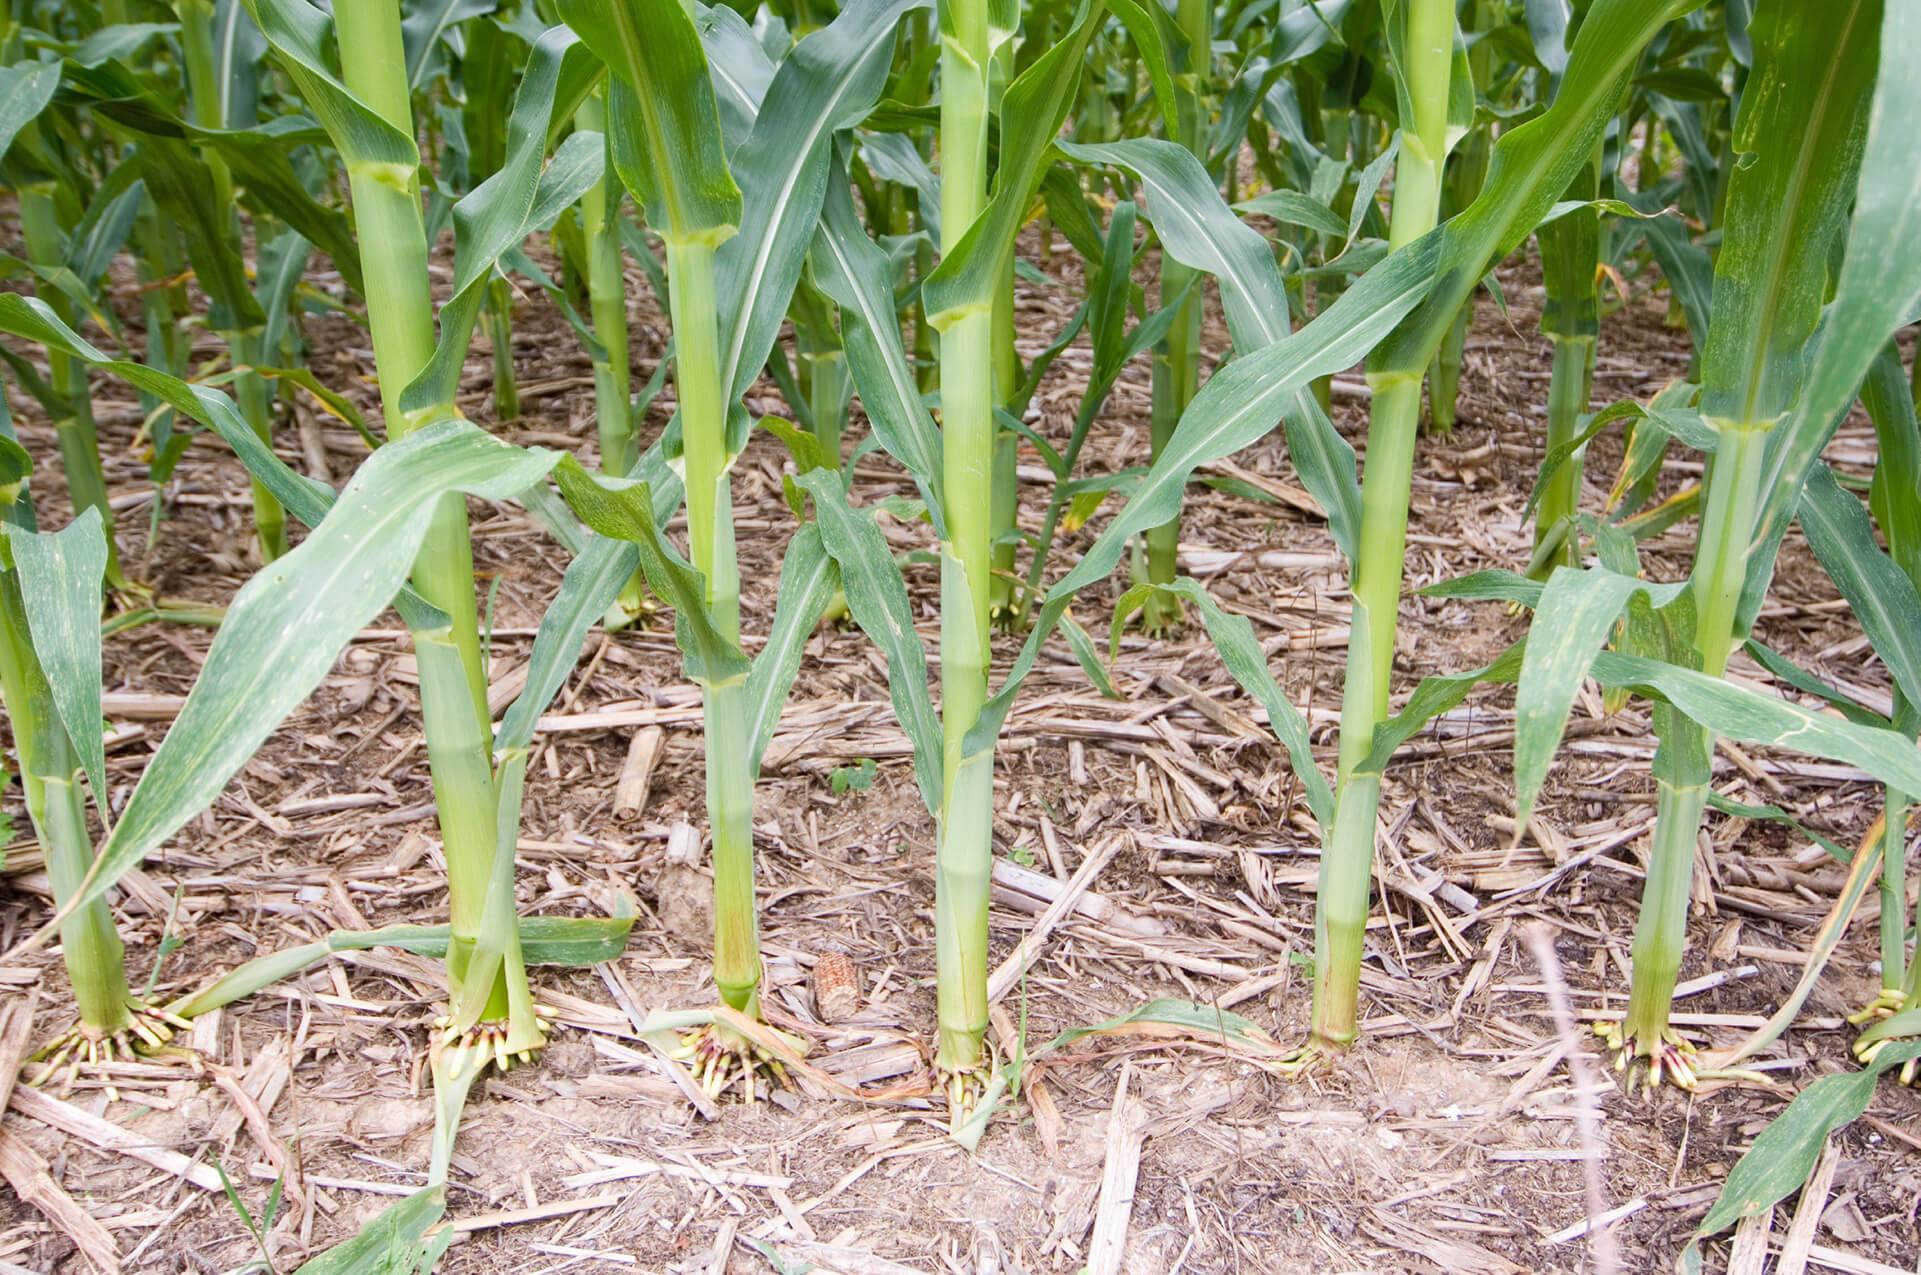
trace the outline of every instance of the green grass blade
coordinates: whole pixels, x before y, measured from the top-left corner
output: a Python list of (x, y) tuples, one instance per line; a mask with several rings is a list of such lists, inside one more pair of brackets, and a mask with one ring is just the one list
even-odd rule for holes
[(1873, 527), (1858, 498), (1842, 489), (1826, 464), (1814, 466), (1801, 498), (1800, 521), (1811, 547), (1859, 621), (1876, 655), (1887, 667), (1908, 703), (1921, 703), (1921, 599), (1912, 580), (1880, 549)]

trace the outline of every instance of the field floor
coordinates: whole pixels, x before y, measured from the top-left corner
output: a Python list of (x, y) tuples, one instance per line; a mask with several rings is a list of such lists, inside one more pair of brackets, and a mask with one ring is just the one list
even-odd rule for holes
[[(477, 1090), (460, 1131), (450, 1212), (462, 1229), (442, 1268), (456, 1272), (1070, 1272), (1116, 1241), (1127, 1273), (1414, 1271), (1470, 1275), (1589, 1270), (1590, 1168), (1627, 1272), (1668, 1270), (1740, 1152), (1806, 1080), (1850, 1065), (1841, 1017), (1873, 993), (1874, 896), (1793, 1029), (1763, 1057), (1780, 1086), (1601, 1096), (1598, 1133), (1583, 1133), (1573, 1052), (1603, 1063), (1591, 1035), (1558, 1030), (1539, 953), (1546, 948), (1582, 1022), (1620, 1010), (1653, 794), (1645, 704), (1608, 716), (1589, 693), (1534, 823), (1513, 835), (1511, 692), (1482, 692), (1407, 746), (1389, 775), (1359, 1046), (1335, 1065), (1290, 1081), (1259, 1041), (1103, 1032), (1049, 1052), (971, 1155), (948, 1140), (922, 1054), (933, 1024), (932, 830), (887, 700), (885, 664), (858, 633), (825, 628), (810, 644), (755, 800), (768, 1017), (813, 1042), (812, 1061), (865, 1100), (805, 1087), (702, 1113), (633, 1031), (645, 1011), (711, 1004), (704, 875), (677, 855), (703, 825), (700, 710), (663, 619), (589, 644), (538, 737), (519, 849), (523, 914), (604, 915), (629, 900), (640, 916), (623, 957), (598, 969), (535, 973), (558, 1024), (544, 1057)], [(1057, 640), (1024, 691), (999, 753), (993, 961), (1010, 958), (1051, 899), (1076, 890), (1000, 1003), (999, 1046), (1028, 1049), (1165, 996), (1240, 1014), (1285, 1046), (1305, 1035), (1317, 837), (1281, 751), (1197, 631), (1166, 640), (1124, 639), (1105, 700)], [(265, 1258), (226, 1197), (152, 1165), (155, 1148), (223, 1169), (257, 1217), (285, 1181), (266, 1250), (287, 1272), (423, 1181), (433, 1114), (424, 1061), (442, 993), (436, 962), (378, 949), (339, 958), (194, 1025), (195, 1067), (137, 1065), (55, 1101), (19, 1090), (0, 1130), (37, 1151), (66, 1195), (107, 1229), (127, 1270), (228, 1272)], [(446, 903), (408, 638), (389, 612), (218, 801), (116, 894), (134, 982), (177, 994), (253, 956), (339, 929), (444, 920)], [(1349, 611), (1342, 562), (1276, 437), (1205, 473), (1190, 490), (1182, 565), (1253, 624), (1330, 764)], [(1415, 466), (1410, 585), (1527, 559), (1523, 498), (1538, 462), (1549, 371), (1536, 277), (1524, 265), (1502, 274), (1508, 312), (1482, 296), (1454, 434), (1423, 440)], [(1702, 1044), (1733, 1042), (1781, 1003), (1843, 878), (1842, 866), (1781, 825), (1714, 816), (1698, 867), (1679, 1027)], [(211, 435), (187, 452), (154, 537), (134, 397), (96, 380), (104, 447), (129, 568), (165, 596), (223, 603), (251, 570), (244, 472)], [(1819, 1270), (1912, 1271), (1921, 1252), (1921, 1095), (1883, 1082), (1866, 1117), (1840, 1136), (1821, 1199), (1804, 1206)], [(109, 640), (106, 669), (114, 801), (123, 802), (205, 655), (208, 630), (150, 624)], [(518, 507), (474, 507), (475, 554), (493, 599), (495, 683), (504, 704), (565, 563), (563, 551)], [(1797, 535), (1785, 555), (1761, 636), (1874, 705), (1890, 684)], [(591, 369), (572, 331), (530, 297), (515, 332), (524, 414), (503, 436), (593, 456)], [(1879, 792), (1850, 771), (1781, 752), (1726, 749), (1717, 756), (1716, 788), (1739, 801), (1777, 805), (1850, 845), (1879, 810)], [(781, 494), (782, 448), (759, 434), (735, 473), (747, 634), (764, 634), (792, 516)], [(1595, 402), (1649, 394), (1687, 371), (1686, 339), (1645, 282), (1603, 325)], [(1397, 684), (1485, 663), (1524, 630), (1502, 605), (1407, 600)], [(0, 1270), (84, 1271), (68, 1233), (12, 1194), (0, 1194)], [(1149, 387), (1143, 360), (1116, 389), (1083, 461), (1086, 473), (1145, 462)], [(13, 837), (0, 883), (0, 951), (47, 917), (47, 884), (12, 790)], [(343, 482), (366, 448), (304, 399), (278, 444), (303, 471)], [(336, 317), (309, 324), (314, 373), (374, 410), (365, 331)], [(59, 960), (40, 952), (0, 967), (7, 1000), (37, 995), (36, 1040), (71, 1019)], [(1036, 397), (1042, 431), (1065, 436), (1089, 365), (1083, 346), (1060, 359)], [(47, 525), (65, 520), (51, 428), (15, 399)], [(1021, 286), (1021, 341), (1031, 357), (1068, 318), (1074, 287)], [(861, 997), (822, 1023), (809, 982), (817, 961), (850, 957)], [(666, 336), (651, 295), (633, 271), (636, 373), (653, 370)], [(1336, 381), (1337, 422), (1364, 449), (1366, 389), (1356, 369)], [(913, 491), (884, 457), (865, 457), (855, 476), (863, 502)], [(1615, 436), (1592, 446), (1583, 508), (1599, 509), (1621, 454)], [(1675, 580), (1687, 567), (1685, 527), (1646, 546), (1650, 575)], [(491, 422), (488, 353), (477, 338), (464, 403)], [(935, 642), (935, 569), (908, 567), (924, 637)], [(639, 811), (616, 810), (617, 788), (658, 745)], [(1852, 422), (1829, 455), (1862, 471), (1874, 439)], [(1074, 612), (1102, 640), (1120, 580)], [(1039, 524), (1046, 473), (1028, 452), (1023, 517)], [(1787, 1243), (1793, 1201), (1743, 1241)], [(899, 550), (926, 545), (925, 526), (884, 523)], [(1083, 530), (1061, 544), (1055, 574), (1088, 542)], [(671, 386), (649, 412), (649, 437), (671, 411)], [(1699, 464), (1672, 462), (1668, 489), (1698, 476)], [(1734, 675), (1773, 684), (1743, 656)], [(759, 410), (784, 411), (766, 382)]]

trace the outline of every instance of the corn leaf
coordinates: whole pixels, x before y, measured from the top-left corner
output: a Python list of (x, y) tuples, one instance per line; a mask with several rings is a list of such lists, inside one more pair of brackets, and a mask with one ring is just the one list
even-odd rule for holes
[(156, 206), (181, 232), (197, 279), (210, 302), (209, 323), (218, 332), (260, 327), (266, 319), (249, 285), (239, 243), (229, 232), (230, 208), (216, 208), (206, 194), (214, 187), (210, 168), (183, 143), (151, 136), (138, 148), (141, 175)]
[(1268, 669), (1267, 659), (1249, 621), (1243, 616), (1225, 612), (1198, 582), (1184, 577), (1162, 587), (1193, 605), (1228, 671), (1245, 692), (1265, 709), (1271, 729), (1288, 754), (1291, 766), (1314, 818), (1325, 829), (1333, 826), (1334, 794), (1313, 756), (1308, 723), (1298, 708), (1283, 694)]
[(491, 13), (498, 8), (498, 0), (421, 0), (406, 6), (401, 25), (408, 86), (418, 90), (430, 64), (430, 56), (436, 44), (451, 35), (460, 23)]
[[(1710, 419), (1751, 427), (1775, 421), (1796, 401), (1805, 372), (1805, 350), (1818, 322), (1828, 275), (1828, 248), (1845, 224), (1867, 128), (1873, 79), (1862, 72), (1874, 64), (1881, 0), (1837, 0), (1818, 9), (1796, 5), (1761, 6), (1751, 27), (1761, 82), (1743, 96), (1732, 143), (1740, 156), (1728, 189), (1724, 239), (1716, 261), (1712, 324), (1702, 356), (1702, 412)], [(1870, 359), (1882, 342), (1876, 339), (1866, 353)]]
[(733, 235), (741, 220), (741, 197), (723, 153), (714, 90), (696, 27), (679, 0), (558, 0), (558, 12), (614, 76), (609, 95), (609, 127), (616, 172), (645, 211), (648, 223), (666, 239), (717, 245)]
[[(1913, 162), (1913, 125), (1921, 115), (1921, 79), (1910, 72), (1921, 60), (1921, 15), (1912, 4), (1887, 4), (1881, 18), (1881, 65), (1889, 70), (1873, 80), (1873, 97), (1867, 108), (1867, 135), (1840, 274), (1800, 398), (1770, 441), (1764, 504), (1759, 516), (1740, 611), (1742, 631), (1751, 626), (1764, 598), (1782, 535), (1796, 510), (1807, 475), (1851, 403), (1864, 376), (1891, 334), (1909, 319), (1921, 297), (1921, 254), (1911, 250), (1921, 232), (1921, 166)], [(1824, 14), (1809, 14), (1820, 23), (1836, 20)], [(1850, 76), (1866, 79), (1858, 66), (1849, 68)]]
[(940, 435), (924, 403), (904, 346), (892, 294), (892, 267), (884, 251), (867, 236), (853, 205), (844, 171), (837, 160), (811, 254), (815, 282), (840, 306), (843, 342), (851, 374), (875, 438), (908, 471), (926, 505), (938, 537), (944, 537)]
[(293, 81), (303, 104), (315, 115), (348, 166), (381, 172), (384, 180), (405, 184), (414, 181), (419, 164), (419, 154), (413, 138), (390, 124), (377, 112), (356, 97), (333, 72), (329, 50), (333, 44), (333, 19), (304, 0), (246, 0), (247, 7), (285, 71)]
[(1801, 497), (1800, 520), (1811, 547), (1859, 621), (1875, 653), (1887, 667), (1908, 704), (1921, 704), (1921, 599), (1912, 580), (1881, 550), (1866, 512), (1857, 498), (1841, 488), (1826, 464), (1815, 465)]
[(1872, 1065), (1860, 1071), (1824, 1076), (1811, 1083), (1758, 1137), (1729, 1174), (1719, 1197), (1703, 1218), (1682, 1257), (1682, 1270), (1694, 1272), (1701, 1270), (1700, 1242), (1745, 1218), (1770, 1208), (1806, 1182), (1830, 1134), (1859, 1118), (1866, 1110), (1881, 1073), (1921, 1055), (1921, 1041), (1886, 1047)]
[[(1142, 138), (1091, 146), (1062, 144), (1063, 152), (1083, 162), (1112, 165), (1133, 173), (1142, 183), (1147, 199), (1147, 212), (1168, 252), (1185, 265), (1216, 277), (1235, 352), (1244, 357), (1287, 337), (1290, 314), (1286, 286), (1266, 241), (1231, 212), (1198, 159), (1185, 148), (1166, 141)], [(1304, 485), (1328, 514), (1330, 529), (1343, 553), (1352, 559), (1357, 542), (1361, 499), (1354, 452), (1304, 387), (1282, 407), (1289, 448)]]
[(353, 1237), (303, 1264), (294, 1275), (413, 1275), (430, 1270), (454, 1237), (451, 1228), (444, 1229), (432, 1240), (426, 1239), (427, 1233), (446, 1212), (446, 1186), (434, 1185), (413, 1193), (381, 1211)]
[(0, 158), (4, 156), (21, 129), (36, 119), (51, 101), (61, 84), (62, 68), (60, 62), (28, 60), (0, 67)]
[(34, 650), (45, 672), (58, 717), (81, 760), (103, 820), (109, 819), (104, 755), (100, 624), (108, 551), (98, 510), (89, 507), (58, 533), (31, 534), (17, 528), (0, 529), (9, 539)]
[(234, 598), (203, 664), (201, 676), (143, 775), (87, 878), (62, 915), (95, 899), (209, 804), (287, 714), (304, 699), (326, 674), (343, 646), (394, 598), (411, 569), (439, 496), (453, 491), (492, 501), (509, 499), (543, 477), (560, 458), (552, 452), (521, 449), (496, 441), (468, 422), (447, 419), (378, 449), (360, 468), (328, 513), (300, 546), (253, 577)]
[(813, 497), (822, 543), (838, 564), (848, 608), (861, 628), (880, 648), (889, 666), (889, 696), (912, 750), (917, 781), (929, 812), (939, 814), (943, 797), (942, 728), (929, 692), (926, 660), (900, 569), (871, 513), (853, 509), (837, 475), (824, 469), (800, 475), (797, 483)]
[(754, 659), (747, 680), (750, 750), (749, 782), (758, 777), (759, 766), (780, 719), (782, 708), (793, 686), (803, 648), (840, 586), (839, 568), (823, 546), (819, 526), (809, 522), (795, 533), (785, 550), (772, 627), (765, 645)]
[(1578, 569), (1563, 566), (1551, 573), (1538, 600), (1517, 688), (1514, 756), (1517, 809), (1516, 822), (1525, 822), (1552, 763), (1578, 692), (1596, 653), (1612, 631), (1630, 597), (1642, 592), (1658, 605), (1672, 599), (1686, 584), (1660, 586), (1598, 566)]

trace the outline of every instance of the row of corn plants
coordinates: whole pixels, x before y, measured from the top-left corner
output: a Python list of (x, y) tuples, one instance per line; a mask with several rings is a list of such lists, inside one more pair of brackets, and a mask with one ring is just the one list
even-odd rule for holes
[[(753, 1093), (759, 1066), (801, 1048), (760, 1022), (752, 789), (809, 634), (837, 600), (880, 649), (935, 834), (936, 1070), (958, 1133), (976, 1132), (1011, 1077), (986, 1043), (996, 741), (1024, 677), (1057, 630), (1104, 687), (1098, 652), (1069, 605), (1133, 560), (1112, 628), (1141, 611), (1152, 634), (1194, 617), (1284, 745), (1320, 834), (1311, 1034), (1287, 1065), (1304, 1070), (1356, 1040), (1383, 778), (1398, 746), (1482, 684), (1517, 682), (1516, 790), (1524, 825), (1585, 678), (1652, 703), (1659, 801), (1627, 1012), (1608, 1039), (1650, 1083), (1736, 1069), (1764, 1040), (1703, 1056), (1668, 1027), (1717, 737), (1794, 747), (1857, 766), (1887, 785), (1884, 831), (1859, 848), (1850, 897), (1879, 881), (1883, 992), (1864, 1010), (1863, 1061), (1912, 1073), (1917, 965), (1907, 957), (1905, 817), (1921, 786), (1916, 404), (1891, 341), (1921, 298), (1921, 258), (1904, 248), (1916, 166), (1899, 128), (1916, 25), (1901, 4), (1596, 0), (1575, 6), (1439, 0), (1011, 4), (998, 0), (854, 0), (838, 12), (758, 15), (667, 0), (492, 7), (371, 0), (179, 0), (168, 21), (87, 30), (34, 5), (0, 31), (4, 173), (19, 205), (27, 290), (0, 295), (0, 330), (40, 347), (47, 372), (9, 351), (10, 376), (54, 422), (73, 523), (36, 531), (32, 457), (1, 436), (0, 691), (58, 911), (35, 942), (59, 935), (81, 1021), (46, 1047), (46, 1074), (166, 1045), (180, 1024), (344, 949), (389, 943), (444, 958), (447, 1006), (431, 1047), (440, 1112), (425, 1209), (438, 1209), (464, 1095), (483, 1070), (531, 1060), (550, 1031), (526, 965), (608, 960), (631, 922), (517, 917), (514, 856), (533, 729), (595, 623), (632, 623), (642, 580), (671, 608), (687, 677), (701, 687), (719, 1005), (650, 1022), (711, 1092)], [(448, 891), (448, 924), (324, 936), (165, 1002), (132, 992), (106, 892), (214, 799), (365, 623), (391, 604), (411, 631)], [(1411, 488), (1423, 418), (1450, 429), (1476, 290), (1530, 237), (1539, 243), (1550, 366), (1532, 560), (1429, 590), (1531, 609), (1530, 635), (1486, 668), (1425, 677), (1397, 707), (1393, 692)], [(113, 590), (138, 589), (119, 556), (91, 402), (95, 372), (140, 392), (158, 483), (194, 430), (216, 433), (248, 470), (261, 571), (231, 600), (188, 704), (120, 810), (104, 801), (98, 622)], [(1335, 773), (1329, 777), (1247, 624), (1177, 572), (1181, 503), (1195, 475), (1277, 430), (1350, 568), (1352, 610)], [(596, 465), (491, 436), (465, 418), (460, 377), (477, 329), (493, 348), (493, 416), (514, 418), (513, 309), (521, 295), (549, 296), (579, 332), (593, 368)], [(536, 637), (526, 691), (494, 722), (467, 518), (468, 500), (524, 503), (574, 556)], [(1781, 538), (1796, 519), (1897, 681), (1891, 718), (1864, 710), (1752, 640)], [(279, 459), (275, 425), (302, 396), (353, 422), (353, 405), (300, 366), (303, 314), (365, 307), (381, 407), (367, 459), (337, 494)], [(1657, 262), (1696, 355), (1696, 382), (1591, 412), (1603, 285)], [(745, 654), (731, 474), (758, 426), (793, 452), (792, 531), (766, 640)], [(1083, 259), (1086, 287), (1071, 320), (1031, 362), (1016, 345), (1016, 277), (1053, 281), (1016, 249), (1034, 220)], [(1084, 447), (1126, 367), (1149, 357), (1152, 425), (1140, 470), (1083, 476)], [(937, 546), (939, 697), (883, 516), (924, 522)], [(1029, 405), (1053, 362), (1085, 332), (1093, 364), (1064, 446), (1037, 432)], [(1818, 459), (1857, 398), (1872, 416), (1882, 455), (1866, 508)], [(672, 352), (636, 394), (628, 315), (632, 269), (664, 303)], [(919, 502), (860, 505), (845, 442), (856, 399), (867, 427), (852, 456), (886, 452), (916, 485)], [(1638, 544), (1693, 514), (1701, 523), (1687, 580), (1647, 581)], [(1363, 462), (1329, 417), (1329, 378), (1362, 364), (1369, 405)], [(1604, 509), (1582, 509), (1585, 445), (1618, 425), (1627, 457)], [(146, 358), (133, 354), (102, 279), (122, 252), (136, 261)], [(1833, 714), (1722, 676), (1739, 646)], [(1038, 453), (1053, 479), (1037, 532), (1022, 528), (1017, 457)], [(1657, 500), (1662, 457), (1684, 447), (1708, 457), (1700, 485)], [(797, 423), (753, 419), (745, 394), (769, 370)], [(1202, 315), (1218, 296), (1232, 355), (1205, 376)], [(1111, 500), (1119, 505), (1053, 580), (1053, 549)], [(672, 416), (644, 450), (639, 424), (671, 366)], [(1022, 639), (1003, 680), (989, 679), (997, 623)], [(315, 248), (341, 272), (333, 294), (302, 283)], [(452, 287), (435, 288), (432, 246), (452, 231)], [(524, 250), (537, 237), (558, 249), (558, 281)], [(1132, 275), (1158, 252), (1154, 303)], [(685, 503), (686, 550), (664, 532)]]

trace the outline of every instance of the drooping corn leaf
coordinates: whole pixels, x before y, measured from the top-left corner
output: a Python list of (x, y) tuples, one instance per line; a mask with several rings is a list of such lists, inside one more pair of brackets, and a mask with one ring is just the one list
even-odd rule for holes
[(715, 90), (718, 108), (729, 155), (748, 139), (777, 66), (742, 14), (724, 5), (710, 7), (696, 18)]
[(33, 534), (6, 528), (26, 615), (34, 649), (46, 676), (60, 721), (81, 760), (103, 820), (110, 820), (104, 758), (100, 624), (108, 550), (98, 509), (89, 507), (59, 532)]
[(741, 197), (724, 155), (714, 91), (702, 45), (690, 14), (678, 0), (558, 0), (559, 14), (613, 74), (609, 95), (609, 132), (616, 171), (645, 211), (649, 225), (668, 240), (719, 244), (735, 233), (741, 221)]
[(844, 170), (837, 161), (826, 195), (823, 216), (811, 253), (815, 281), (840, 306), (843, 343), (850, 371), (876, 439), (905, 468), (917, 487), (939, 537), (944, 537), (940, 435), (922, 399), (902, 338), (891, 290), (892, 266), (883, 250), (869, 239), (854, 208)]
[(226, 783), (330, 669), (342, 646), (396, 596), (412, 567), (438, 497), (451, 491), (493, 500), (510, 499), (543, 477), (560, 458), (552, 452), (512, 448), (462, 420), (445, 420), (380, 448), (365, 462), (303, 543), (248, 581), (231, 603), (188, 700), (148, 766), (67, 913), (97, 897), (215, 799)]
[(1921, 1056), (1921, 1041), (1887, 1046), (1870, 1066), (1859, 1071), (1821, 1077), (1810, 1084), (1759, 1136), (1729, 1174), (1719, 1197), (1702, 1220), (1682, 1257), (1682, 1269), (1695, 1273), (1702, 1269), (1700, 1242), (1743, 1219), (1768, 1209), (1807, 1182), (1830, 1134), (1859, 1118), (1866, 1111), (1881, 1073)]
[(1250, 622), (1243, 616), (1226, 612), (1197, 581), (1182, 577), (1162, 587), (1194, 606), (1229, 673), (1250, 697), (1266, 710), (1271, 730), (1288, 753), (1290, 764), (1313, 816), (1323, 829), (1331, 828), (1334, 815), (1334, 794), (1314, 758), (1307, 719), (1282, 692), (1269, 671), (1267, 661)]
[(331, 52), (334, 45), (332, 18), (304, 0), (246, 0), (250, 12), (287, 75), (293, 80), (303, 105), (316, 117), (348, 166), (382, 174), (382, 179), (405, 184), (413, 182), (420, 162), (415, 140), (386, 121), (376, 110), (356, 97), (334, 73)]
[[(1889, 71), (1872, 78), (1872, 101), (1852, 108), (1866, 117), (1866, 139), (1858, 180), (1852, 184), (1853, 214), (1846, 231), (1846, 254), (1798, 400), (1770, 439), (1766, 479), (1740, 609), (1740, 631), (1747, 631), (1762, 606), (1782, 535), (1794, 515), (1807, 474), (1853, 400), (1865, 374), (1890, 335), (1911, 316), (1921, 297), (1921, 256), (1911, 249), (1921, 229), (1921, 165), (1914, 164), (1912, 129), (1921, 112), (1921, 85), (1910, 71), (1921, 57), (1921, 16), (1912, 4), (1887, 4), (1880, 16), (1880, 64)], [(1857, 2), (1833, 10), (1807, 11), (1803, 18), (1820, 23), (1858, 22), (1868, 17)], [(1869, 54), (1853, 47), (1857, 61), (1846, 67), (1846, 78), (1865, 83)], [(1816, 67), (1812, 71), (1825, 85), (1836, 67)], [(1834, 86), (1837, 96), (1851, 99), (1858, 86)]]
[(218, 332), (260, 327), (266, 320), (247, 280), (247, 268), (238, 242), (229, 232), (230, 208), (215, 208), (207, 195), (214, 187), (210, 168), (184, 143), (151, 136), (138, 148), (143, 179), (156, 206), (180, 231), (197, 279), (211, 302), (209, 320)]
[(1877, 657), (1885, 664), (1908, 703), (1921, 705), (1921, 599), (1912, 580), (1880, 549), (1866, 511), (1856, 497), (1842, 489), (1827, 465), (1818, 463), (1811, 471), (1801, 499), (1800, 522), (1820, 562), (1859, 621)]
[(1757, 640), (1749, 639), (1742, 648), (1777, 680), (1827, 703), (1847, 719), (1861, 725), (1886, 727), (1891, 724), (1886, 717), (1869, 709), (1836, 688), (1823, 681)]
[(823, 545), (837, 563), (849, 609), (864, 632), (879, 646), (889, 666), (889, 697), (911, 747), (918, 785), (930, 814), (942, 810), (942, 728), (929, 692), (926, 659), (900, 569), (870, 512), (853, 509), (836, 473), (817, 469), (800, 476), (796, 481), (812, 496)]
[(709, 685), (747, 675), (749, 662), (737, 644), (719, 630), (707, 605), (704, 581), (661, 534), (654, 513), (654, 499), (646, 482), (600, 478), (569, 457), (560, 460), (554, 477), (573, 512), (596, 533), (629, 542), (637, 548), (640, 567), (650, 586), (675, 608), (676, 638), (689, 678)]
[(782, 708), (794, 684), (802, 650), (840, 585), (839, 568), (823, 546), (818, 524), (806, 523), (793, 535), (784, 552), (773, 624), (765, 645), (753, 661), (747, 681), (750, 750), (749, 783), (757, 778), (761, 761), (778, 724)]
[[(389, 947), (434, 959), (444, 958), (451, 943), (451, 925), (399, 925), (364, 931), (332, 931), (320, 940), (259, 956), (167, 1006), (168, 1011), (190, 1019), (224, 1006), (317, 965), (335, 953)], [(613, 917), (520, 917), (517, 922), (523, 958), (529, 964), (583, 969), (618, 957), (624, 949), (635, 918), (629, 910)]]

